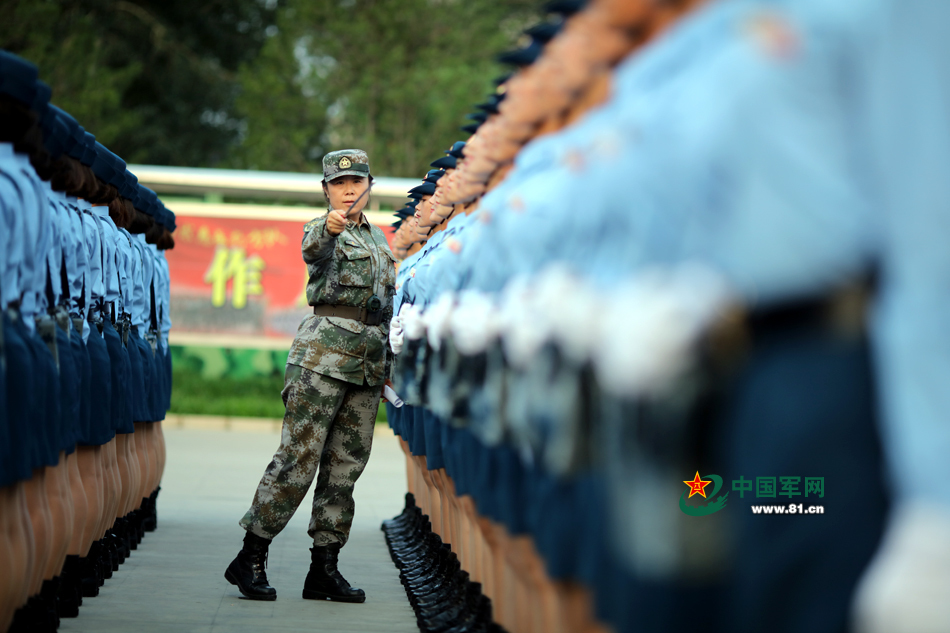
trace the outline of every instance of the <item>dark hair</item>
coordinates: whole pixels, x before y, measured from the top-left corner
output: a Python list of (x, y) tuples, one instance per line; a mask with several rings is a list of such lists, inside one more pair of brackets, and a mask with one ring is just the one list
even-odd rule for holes
[(166, 229), (164, 229), (163, 232), (156, 245), (159, 250), (168, 250), (173, 249), (175, 244), (174, 239), (171, 233)]
[(49, 180), (51, 175), (51, 158), (43, 145), (43, 134), (37, 115), (26, 106), (11, 97), (4, 95), (0, 95), (0, 142), (12, 143), (16, 152), (26, 154), (37, 173), (43, 180)]
[(90, 167), (76, 160), (79, 169), (83, 176), (83, 182), (82, 187), (79, 191), (77, 197), (89, 201), (93, 198), (97, 197), (100, 188), (98, 180)]
[(127, 228), (130, 216), (130, 207), (131, 203), (124, 197), (118, 196), (109, 203), (109, 216), (117, 227), (123, 228)]
[(50, 181), (52, 189), (77, 197), (83, 197), (80, 192), (84, 192), (86, 175), (82, 168), (82, 164), (65, 154), (64, 154), (55, 159), (51, 164), (51, 174)]
[(152, 223), (146, 231), (145, 235), (146, 243), (157, 245), (165, 230), (164, 227), (153, 220)]
[(119, 196), (118, 191), (113, 185), (106, 183), (97, 177), (96, 177), (97, 188), (94, 194), (90, 197), (85, 199), (91, 203), (97, 205), (108, 205)]
[(153, 219), (144, 213), (136, 209), (131, 219), (127, 228), (128, 231), (133, 234), (139, 234), (146, 233), (154, 223)]

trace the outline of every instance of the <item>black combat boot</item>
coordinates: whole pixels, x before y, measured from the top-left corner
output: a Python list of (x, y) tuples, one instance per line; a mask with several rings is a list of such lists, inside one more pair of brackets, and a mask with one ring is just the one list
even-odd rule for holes
[(269, 585), (265, 569), (270, 540), (258, 536), (247, 531), (242, 549), (226, 570), (224, 576), (231, 584), (236, 585), (244, 596), (250, 599), (268, 601), (276, 600), (277, 596), (276, 589)]
[(322, 547), (311, 547), (312, 560), (310, 570), (306, 578), (302, 595), (303, 599), (327, 600), (356, 603), (363, 603), (366, 595), (362, 589), (354, 588), (344, 579), (338, 570), (338, 555), (342, 546), (339, 542)]

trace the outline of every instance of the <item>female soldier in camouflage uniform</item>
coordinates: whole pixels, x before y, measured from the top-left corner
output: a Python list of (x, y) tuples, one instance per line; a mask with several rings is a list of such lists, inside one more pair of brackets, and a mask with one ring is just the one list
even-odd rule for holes
[(395, 282), (394, 257), (381, 230), (368, 222), (363, 213), (372, 179), (366, 153), (361, 150), (339, 150), (323, 157), (324, 189), (330, 211), (305, 225), (302, 251), (308, 270), (307, 298), (315, 313), (302, 322), (290, 351), (282, 395), (286, 408), (280, 447), (265, 471), (250, 508), (239, 523), (247, 532), (242, 549), (224, 574), (249, 599), (276, 600), (276, 590), (268, 584), (264, 567), (269, 543), (286, 525), (317, 476), (309, 534), (313, 539), (312, 564), (303, 589), (303, 598), (364, 602), (364, 591), (351, 587), (337, 569), (337, 555), (347, 539), (354, 513), (353, 487), (368, 461), (381, 391), (389, 375), (391, 358), (387, 340)]

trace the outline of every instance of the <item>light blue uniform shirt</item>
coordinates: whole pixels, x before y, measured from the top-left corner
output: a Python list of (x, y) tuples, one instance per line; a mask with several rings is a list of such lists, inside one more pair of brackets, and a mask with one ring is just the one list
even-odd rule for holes
[(151, 275), (149, 258), (143, 236), (141, 240), (139, 235), (132, 235), (132, 255), (133, 269), (132, 284), (133, 290), (131, 311), (132, 325), (139, 328), (140, 336), (147, 332), (149, 313), (148, 288)]
[(132, 243), (132, 237), (125, 228), (118, 228), (117, 233), (117, 245), (119, 272), (119, 278), (121, 291), (120, 306), (123, 316), (131, 316), (131, 310), (133, 302), (134, 289), (133, 262), (134, 255)]
[(41, 296), (45, 294), (46, 274), (46, 256), (51, 240), (51, 232), (48, 203), (44, 185), (37, 175), (26, 156), (14, 153), (11, 163), (19, 168), (14, 173), (20, 187), (24, 202), (22, 220), (23, 257), (20, 263), (20, 291), (21, 301), (20, 312), (28, 329), (35, 331), (35, 319), (39, 314)]
[(873, 196), (882, 211), (880, 225), (881, 289), (875, 311), (873, 332), (880, 388), (883, 396), (883, 443), (891, 468), (894, 487), (900, 499), (935, 501), (950, 505), (950, 490), (945, 484), (950, 443), (950, 334), (947, 327), (950, 317), (950, 251), (947, 247), (947, 233), (950, 226), (950, 181), (945, 177), (950, 167), (950, 42), (945, 31), (950, 19), (950, 3), (916, 0), (887, 1), (887, 11), (878, 20), (883, 33), (879, 40), (867, 40), (855, 56), (873, 67), (868, 89), (867, 124), (875, 166)]
[(80, 200), (79, 204), (83, 211), (81, 217), (84, 241), (85, 241), (87, 265), (86, 286), (86, 316), (87, 320), (94, 315), (99, 319), (104, 295), (103, 264), (103, 255), (99, 224), (91, 211), (92, 207), (88, 202)]
[(428, 291), (426, 279), (431, 262), (429, 255), (444, 239), (444, 231), (438, 233), (428, 240), (420, 252), (420, 256), (412, 266), (409, 276), (402, 285), (403, 301), (415, 305), (424, 306), (429, 303)]
[(102, 257), (103, 299), (106, 312), (111, 320), (115, 311), (115, 317), (117, 318), (119, 295), (119, 274), (117, 248), (118, 230), (108, 214), (108, 206), (97, 205), (92, 207), (90, 211), (96, 220), (99, 231), (102, 250)]
[(421, 249), (404, 259), (400, 264), (396, 280), (396, 291), (394, 297), (394, 315), (398, 315), (402, 305), (405, 301), (405, 292), (404, 292), (406, 281), (410, 279), (413, 273), (413, 267), (418, 260), (422, 257), (423, 250)]
[(427, 303), (434, 303), (446, 291), (457, 290), (457, 268), (452, 265), (457, 262), (462, 243), (460, 239), (464, 236), (465, 231), (472, 222), (471, 215), (459, 215), (451, 219), (444, 230), (440, 233), (441, 239), (427, 255), (428, 262), (425, 269), (425, 277), (423, 281)]
[(66, 295), (70, 293), (70, 289), (63, 287), (64, 273), (68, 282), (69, 274), (68, 269), (70, 265), (75, 266), (75, 254), (71, 252), (75, 243), (75, 237), (70, 235), (71, 231), (69, 215), (70, 211), (70, 206), (65, 193), (49, 190), (54, 233), (55, 237), (48, 258), (51, 287), (53, 298), (56, 305), (66, 305)]
[(158, 325), (164, 347), (167, 348), (168, 344), (168, 337), (172, 324), (170, 313), (170, 275), (167, 261), (164, 252), (156, 249), (154, 253), (155, 263), (156, 277), (159, 281), (156, 291), (156, 300), (158, 304), (156, 316), (158, 321)]
[(87, 290), (89, 271), (88, 257), (82, 220), (83, 215), (80, 209), (80, 201), (73, 197), (67, 197), (68, 205), (68, 212), (67, 216), (68, 224), (67, 236), (70, 244), (66, 251), (67, 257), (67, 274), (69, 281), (70, 296), (69, 307), (70, 316), (81, 318), (83, 323), (81, 334), (84, 340), (88, 338), (89, 327), (86, 317), (89, 306), (89, 298)]
[(22, 187), (16, 174), (19, 170), (19, 165), (14, 162), (12, 145), (0, 142), (0, 214), (0, 226), (2, 230), (0, 237), (0, 297), (0, 308), (6, 309), (10, 302), (20, 300), (20, 277), (21, 261), (24, 256), (22, 226), (24, 201), (21, 192)]
[(152, 269), (152, 275), (151, 286), (149, 294), (151, 305), (151, 311), (154, 312), (154, 323), (150, 314), (149, 325), (149, 329), (157, 333), (161, 333), (161, 321), (162, 317), (161, 308), (162, 299), (164, 294), (164, 272), (161, 265), (158, 248), (153, 244), (147, 244), (148, 252)]

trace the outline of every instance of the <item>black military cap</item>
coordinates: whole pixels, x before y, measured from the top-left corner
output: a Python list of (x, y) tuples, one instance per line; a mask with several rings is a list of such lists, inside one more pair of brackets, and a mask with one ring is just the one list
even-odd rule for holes
[(0, 50), (0, 93), (9, 96), (27, 106), (31, 106), (36, 98), (38, 86), (37, 78), (38, 74), (37, 67), (32, 63), (9, 52)]
[(531, 43), (527, 47), (502, 53), (496, 59), (501, 63), (519, 67), (524, 67), (533, 64), (540, 55), (543, 49), (543, 44), (536, 39), (532, 39)]
[(40, 120), (45, 116), (48, 109), (52, 91), (49, 85), (41, 81), (36, 81), (36, 94), (31, 105), (31, 110), (39, 115)]
[(424, 182), (424, 183), (414, 188), (409, 191), (410, 194), (417, 193), (421, 194), (423, 196), (430, 195), (434, 194), (435, 190), (435, 184), (431, 182)]
[(475, 107), (489, 114), (497, 114), (499, 111), (498, 106), (504, 99), (505, 95), (503, 94), (493, 94), (488, 97), (485, 102), (476, 105)]
[(394, 212), (394, 214), (398, 216), (403, 219), (413, 216), (415, 212), (414, 208), (413, 208), (407, 206)]
[(541, 8), (546, 12), (559, 14), (566, 17), (578, 12), (586, 5), (586, 0), (550, 0)]
[(489, 101), (487, 102), (481, 103), (474, 105), (477, 109), (481, 110), (487, 114), (497, 114), (498, 112), (497, 104)]
[(454, 169), (457, 165), (457, 159), (453, 156), (445, 156), (430, 163), (430, 166), (435, 168), (442, 169)]
[(448, 155), (456, 158), (457, 159), (463, 158), (463, 150), (466, 144), (464, 141), (456, 141), (450, 149), (445, 152)]
[(487, 119), (487, 114), (480, 112), (478, 113), (470, 113), (466, 115), (467, 119), (474, 121), (477, 123), (484, 123)]
[(123, 178), (123, 184), (120, 190), (120, 194), (126, 198), (131, 199), (137, 191), (138, 180), (136, 176), (126, 169)]
[(81, 163), (92, 168), (98, 155), (95, 138), (91, 133), (84, 131), (83, 136), (84, 149), (83, 156), (79, 159)]
[[(118, 165), (115, 161), (119, 158), (100, 143), (96, 142), (96, 147), (97, 155), (92, 167), (94, 174), (102, 181), (110, 184), (117, 173)], [(123, 173), (125, 168), (125, 164), (123, 162), (122, 167)]]
[(429, 182), (435, 184), (443, 176), (445, 172), (440, 169), (434, 169), (427, 172), (424, 182)]
[(414, 199), (417, 204), (420, 198), (422, 198), (422, 194), (412, 191), (410, 191), (407, 195), (409, 196), (407, 197)]
[(421, 202), (421, 193), (418, 198), (415, 198), (410, 201), (406, 206), (413, 209)]
[(525, 33), (530, 36), (535, 40), (543, 44), (547, 43), (562, 29), (563, 21), (557, 22), (542, 22), (526, 30)]
[(474, 134), (480, 126), (480, 124), (471, 124), (464, 126), (460, 127), (460, 131), (461, 130), (470, 134)]
[(66, 135), (62, 140), (63, 148), (63, 152), (73, 158), (78, 160), (82, 157), (84, 149), (84, 130), (75, 120), (72, 116), (58, 108), (51, 105), (50, 110), (56, 117), (59, 123), (63, 125), (66, 131)]
[(50, 106), (47, 110), (41, 121), (41, 125), (43, 132), (43, 145), (52, 158), (57, 158), (65, 151), (66, 143), (71, 140), (70, 135), (70, 131), (62, 120), (57, 115), (57, 110), (54, 106)]
[(499, 87), (508, 81), (512, 77), (514, 73), (507, 73), (507, 74), (497, 77), (493, 80), (493, 84)]

